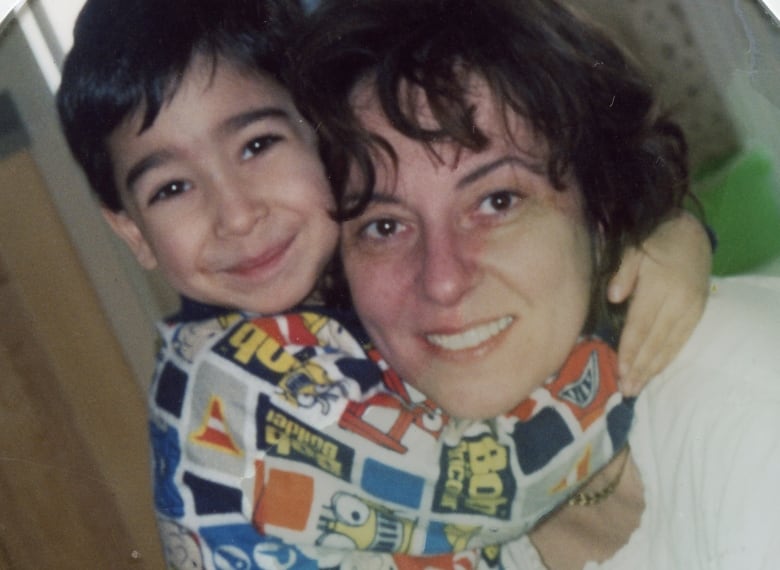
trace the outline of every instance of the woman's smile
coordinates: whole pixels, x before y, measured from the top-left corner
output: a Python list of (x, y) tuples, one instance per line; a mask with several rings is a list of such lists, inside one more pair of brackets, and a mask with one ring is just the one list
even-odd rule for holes
[(485, 349), (489, 343), (495, 343), (505, 336), (503, 333), (514, 323), (515, 317), (508, 315), (487, 322), (469, 327), (459, 332), (453, 333), (431, 333), (425, 335), (426, 340), (432, 345), (444, 351), (454, 353), (445, 355), (451, 357), (468, 356), (465, 354), (454, 354), (460, 352), (467, 351), (472, 352), (476, 349)]

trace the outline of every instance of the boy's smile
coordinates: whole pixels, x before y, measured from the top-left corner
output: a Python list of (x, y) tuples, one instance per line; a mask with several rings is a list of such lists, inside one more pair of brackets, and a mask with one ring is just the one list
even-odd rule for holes
[(264, 313), (286, 310), (303, 300), (310, 292), (336, 244), (339, 228), (329, 215), (333, 208), (329, 186), (317, 152), (315, 134), (296, 110), (287, 91), (271, 78), (242, 72), (218, 59), (214, 68), (209, 60), (196, 56), (175, 93), (149, 128), (141, 132), (142, 108), (110, 135), (108, 145), (114, 164), (115, 178), (125, 210), (118, 213), (105, 211), (106, 218), (147, 270), (158, 266), (173, 287), (182, 294), (202, 302)]

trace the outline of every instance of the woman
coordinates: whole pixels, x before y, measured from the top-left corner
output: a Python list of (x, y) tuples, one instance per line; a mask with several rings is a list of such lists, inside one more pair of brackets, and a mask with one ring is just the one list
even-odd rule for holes
[[(623, 246), (638, 244), (681, 206), (688, 193), (684, 142), (677, 126), (658, 115), (652, 93), (637, 71), (610, 40), (551, 0), (367, 0), (337, 0), (325, 4), (314, 18), (297, 63), (299, 104), (323, 135), (325, 154), (347, 218), (341, 253), (351, 294), (361, 319), (383, 355), (401, 375), (455, 416), (483, 418), (511, 408), (558, 370), (581, 334), (619, 327), (620, 315), (605, 302), (605, 282), (615, 269)], [(780, 525), (778, 437), (780, 430), (780, 359), (771, 345), (780, 332), (780, 283), (735, 281), (718, 282), (703, 321), (681, 355), (637, 401), (635, 428), (627, 447), (566, 506), (544, 522), (530, 538), (511, 542), (468, 563), (485, 568), (774, 568), (780, 551), (772, 534)]]

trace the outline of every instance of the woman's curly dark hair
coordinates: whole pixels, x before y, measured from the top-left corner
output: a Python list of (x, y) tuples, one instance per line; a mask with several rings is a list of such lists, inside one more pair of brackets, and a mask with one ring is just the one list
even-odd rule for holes
[[(392, 155), (392, 150), (364, 129), (351, 107), (350, 94), (366, 78), (374, 82), (382, 110), (393, 128), (424, 145), (443, 139), (477, 152), (490, 142), (474, 123), (473, 109), (465, 82), (470, 72), (484, 79), (501, 105), (522, 117), (548, 147), (548, 177), (556, 188), (563, 189), (565, 176), (573, 175), (583, 191), (589, 224), (600, 229), (604, 239), (598, 267), (601, 287), (618, 268), (625, 245), (639, 245), (657, 226), (680, 207), (688, 191), (687, 149), (680, 127), (659, 113), (653, 92), (640, 71), (615, 42), (594, 25), (552, 0), (325, 0), (299, 38), (290, 80), (297, 104), (319, 132), (324, 158), (343, 217), (351, 217), (367, 203), (373, 189), (374, 165), (371, 158), (377, 144)], [(436, 128), (425, 127), (407, 101), (404, 84), (421, 88), (436, 119)], [(365, 186), (358, 204), (343, 202), (349, 169), (357, 167)], [(336, 297), (345, 295), (337, 279)]]

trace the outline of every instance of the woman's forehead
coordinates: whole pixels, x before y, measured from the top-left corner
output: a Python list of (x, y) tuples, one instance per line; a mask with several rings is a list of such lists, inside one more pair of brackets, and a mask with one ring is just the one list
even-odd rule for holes
[[(544, 138), (536, 134), (530, 122), (516, 112), (495, 94), (485, 79), (473, 72), (463, 82), (463, 93), (469, 114), (466, 118), (474, 129), (482, 133), (487, 142), (484, 149), (472, 151), (453, 141), (445, 127), (440, 140), (425, 140), (421, 137), (415, 140), (427, 154), (446, 162), (457, 160), (468, 154), (497, 147), (513, 147), (518, 151), (539, 161), (547, 160), (548, 146)], [(350, 100), (355, 117), (362, 128), (373, 136), (378, 137), (393, 147), (400, 141), (412, 138), (393, 126), (382, 108), (374, 78), (370, 77), (361, 81), (352, 92)], [(400, 104), (400, 111), (417, 127), (430, 131), (443, 129), (422, 87), (403, 82), (399, 86), (398, 100)], [(375, 160), (386, 153), (380, 147), (373, 150)]]

